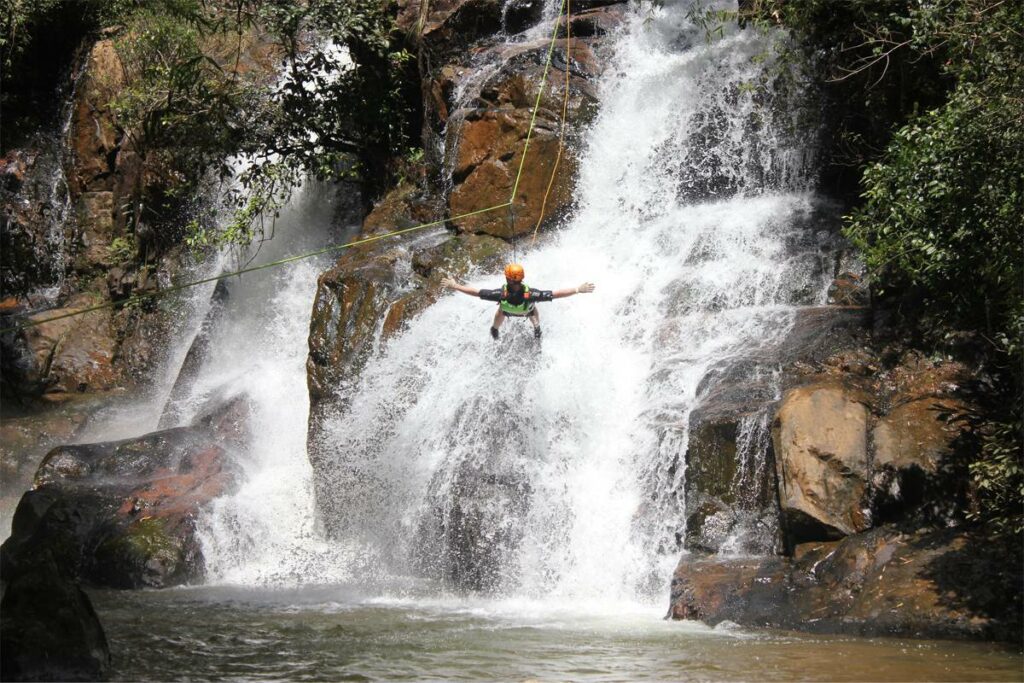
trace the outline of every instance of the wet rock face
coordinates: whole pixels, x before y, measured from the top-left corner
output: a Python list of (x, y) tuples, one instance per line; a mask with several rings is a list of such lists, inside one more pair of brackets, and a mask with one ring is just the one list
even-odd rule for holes
[(685, 477), (686, 524), (685, 547), (690, 550), (713, 553), (731, 551), (747, 554), (772, 554), (780, 547), (777, 498), (771, 451), (760, 455), (757, 450), (765, 446), (766, 437), (763, 421), (758, 415), (702, 414), (698, 412), (692, 418), (686, 457), (687, 467)]
[[(684, 544), (688, 550), (706, 553), (790, 553), (801, 543), (837, 540), (887, 523), (913, 520), (922, 525), (962, 522), (964, 486), (957, 469), (954, 447), (962, 428), (948, 422), (948, 417), (968, 409), (956, 391), (971, 378), (967, 368), (953, 361), (930, 361), (910, 352), (897, 361), (883, 362), (871, 345), (869, 310), (860, 307), (835, 305), (802, 308), (788, 336), (777, 351), (712, 368), (696, 390), (701, 403), (691, 414), (686, 458)], [(764, 371), (779, 363), (783, 372)]]
[[(24, 352), (13, 368), (14, 373), (5, 380), (21, 385), (32, 393), (66, 394), (101, 391), (120, 386), (125, 380), (121, 368), (115, 367), (114, 361), (117, 345), (112, 333), (110, 310), (103, 310), (81, 313), (103, 301), (90, 295), (80, 295), (71, 299), (65, 307), (28, 316), (27, 321), (40, 323), (25, 329), (21, 336)], [(46, 322), (60, 315), (81, 314)]]
[[(311, 316), (307, 373), (310, 402), (308, 453), (316, 474), (314, 481), (318, 504), (322, 510), (333, 510), (337, 500), (347, 492), (337, 490), (338, 469), (345, 466), (329, 443), (323, 443), (323, 422), (347, 410), (350, 393), (365, 362), (381, 343), (401, 332), (411, 319), (441, 295), (440, 280), (447, 275), (462, 276), (475, 264), (496, 269), (505, 253), (505, 242), (487, 235), (455, 235), (439, 228), (420, 235), (398, 247), (381, 242), (347, 251), (335, 266), (320, 276)], [(415, 215), (416, 207), (409, 208), (409, 195), (400, 187), (372, 212), (364, 225), (400, 225)], [(330, 532), (336, 522), (329, 513), (324, 518)]]
[(14, 571), (4, 564), (3, 571), (5, 577), (4, 592), (0, 604), (3, 617), (0, 621), (0, 677), (7, 681), (81, 681), (105, 679), (110, 663), (109, 647), (97, 616), (86, 594), (48, 552), (33, 558), (30, 565)]
[(776, 472), (778, 455), (771, 438), (771, 424), (781, 387), (798, 386), (804, 381), (777, 371), (779, 365), (791, 367), (823, 362), (840, 349), (858, 348), (865, 339), (869, 320), (865, 310), (850, 307), (820, 306), (799, 309), (791, 331), (778, 349), (763, 349), (744, 359), (731, 358), (710, 369), (696, 389), (700, 403), (690, 415), (683, 482), (685, 506), (685, 547), (692, 551), (714, 553), (774, 554), (785, 548), (779, 506), (779, 483)]
[(202, 576), (202, 559), (195, 533), (195, 519), (202, 507), (232, 488), (238, 474), (229, 454), (244, 442), (248, 408), (244, 398), (236, 398), (199, 417), (191, 426), (158, 432), (125, 441), (55, 448), (41, 463), (32, 490), (24, 495), (16, 511), (11, 537), (2, 545), (5, 567), (19, 567), (41, 552), (50, 552), (70, 575), (96, 586), (124, 588), (161, 587), (190, 582)]
[[(450, 215), (457, 216), (508, 201), (514, 188), (513, 206), (507, 210), (455, 219), (451, 222), (461, 231), (486, 233), (507, 239), (532, 232), (543, 215), (542, 229), (564, 214), (571, 204), (577, 165), (577, 136), (596, 110), (596, 95), (593, 82), (602, 70), (592, 47), (582, 40), (561, 41), (556, 46), (546, 84), (540, 95), (540, 106), (532, 134), (528, 133), (544, 70), (548, 41), (503, 48), (494, 58), (504, 62), (495, 74), (478, 85), (447, 84), (440, 89), (448, 93), (468, 89), (476, 93), (472, 100), (464, 94), (462, 101), (446, 100), (446, 139), (452, 182), (449, 204)], [(564, 140), (560, 118), (565, 90), (565, 72), (569, 72), (569, 96)], [(472, 69), (447, 73), (462, 74), (463, 79), (473, 78)], [(571, 49), (572, 59), (565, 63)]]
[(861, 508), (868, 474), (867, 431), (868, 411), (863, 402), (856, 401), (840, 388), (816, 386), (795, 389), (786, 396), (777, 414), (773, 438), (778, 473), (780, 505), (790, 534), (797, 537), (837, 538), (867, 529), (871, 521)]
[(528, 509), (530, 489), (525, 477), (491, 461), (487, 464), (467, 463), (457, 470), (455, 480), (442, 496), (435, 496), (435, 507), (423, 521), (418, 536), (422, 543), (414, 556), (421, 570), (442, 580), (448, 585), (467, 591), (492, 591), (506, 584), (510, 571), (509, 562), (521, 540), (521, 523)]
[(38, 150), (11, 149), (0, 162), (0, 251), (4, 254), (0, 268), (0, 298), (23, 295), (36, 289), (56, 285), (66, 273), (65, 253), (73, 241), (73, 228), (66, 222), (69, 199), (66, 184), (61, 182), (63, 172), (59, 144), (55, 141), (42, 141)]
[[(545, 84), (543, 79), (549, 44), (545, 31), (531, 41), (509, 43), (506, 36), (524, 32), (543, 18), (543, 3), (531, 1), (453, 0), (430, 4), (412, 0), (400, 6), (398, 22), (420, 53), (426, 122), (424, 149), (444, 148), (444, 159), (436, 159), (452, 182), (447, 192), (448, 215), (457, 216), (507, 202), (519, 176), (513, 210), (454, 219), (451, 223), (460, 231), (492, 234), (506, 239), (531, 232), (541, 216), (545, 193), (549, 193), (541, 230), (562, 216), (571, 203), (576, 166), (578, 133), (596, 112), (595, 80), (602, 70), (602, 36), (624, 20), (626, 4), (609, 3), (599, 8), (575, 8), (570, 41), (563, 22)], [(567, 73), (569, 91), (565, 145), (560, 148), (561, 116)], [(541, 99), (536, 124), (527, 146), (527, 135), (538, 94)], [(550, 191), (546, 192), (557, 162), (558, 171)]]
[(735, 560), (682, 558), (673, 578), (670, 614), (675, 619), (699, 619), (713, 625), (726, 619), (747, 626), (796, 629), (815, 632), (946, 638), (998, 639), (1019, 642), (1022, 635), (1020, 598), (1021, 566), (1020, 548), (1006, 548), (972, 532), (953, 530), (906, 530), (888, 525), (838, 541), (799, 546), (794, 559), (758, 558)]
[(216, 285), (211, 295), (209, 307), (186, 355), (164, 407), (157, 428), (164, 429), (180, 425), (181, 403), (186, 400), (188, 393), (198, 377), (201, 369), (208, 356), (211, 340), (221, 325), (225, 309), (229, 296), (226, 281), (220, 280)]

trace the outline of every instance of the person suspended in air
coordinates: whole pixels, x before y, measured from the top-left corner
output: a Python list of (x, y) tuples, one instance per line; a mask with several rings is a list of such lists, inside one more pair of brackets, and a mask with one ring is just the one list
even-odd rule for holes
[(524, 283), (524, 268), (519, 264), (512, 263), (506, 266), (504, 272), (507, 284), (498, 289), (479, 289), (460, 284), (453, 279), (447, 277), (442, 280), (441, 285), (472, 296), (477, 296), (483, 300), (499, 302), (490, 331), (491, 336), (497, 340), (499, 336), (499, 329), (507, 316), (528, 318), (532, 323), (535, 338), (541, 338), (540, 317), (534, 304), (572, 296), (576, 294), (593, 292), (595, 288), (594, 284), (587, 282), (578, 287), (554, 290), (546, 290), (532, 289)]

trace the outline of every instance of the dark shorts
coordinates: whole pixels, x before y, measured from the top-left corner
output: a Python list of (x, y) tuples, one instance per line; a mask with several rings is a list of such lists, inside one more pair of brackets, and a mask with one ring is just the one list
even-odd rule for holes
[[(536, 312), (536, 306), (532, 306), (526, 313), (515, 313), (503, 312), (505, 316), (512, 317), (529, 317)], [(499, 311), (500, 309), (500, 305), (499, 303)]]

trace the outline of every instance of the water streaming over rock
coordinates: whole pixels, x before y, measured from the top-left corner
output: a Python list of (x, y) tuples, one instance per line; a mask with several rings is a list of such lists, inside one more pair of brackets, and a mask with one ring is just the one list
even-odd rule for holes
[[(689, 417), (715, 382), (715, 371), (779, 344), (790, 328), (796, 306), (822, 302), (831, 259), (813, 225), (816, 201), (810, 189), (814, 135), (793, 128), (794, 101), (781, 101), (763, 86), (771, 77), (770, 41), (735, 29), (709, 45), (681, 6), (665, 6), (636, 13), (622, 34), (601, 85), (601, 109), (589, 133), (580, 171), (577, 210), (557, 236), (523, 256), (529, 284), (541, 288), (574, 286), (587, 279), (597, 282), (598, 294), (542, 305), (543, 344), (535, 343), (525, 326), (511, 320), (497, 344), (486, 336), (492, 307), (456, 294), (442, 299), (372, 357), (355, 386), (347, 387), (347, 409), (326, 423), (312, 446), (335, 460), (324, 522), (334, 543), (363, 558), (356, 575), (381, 579), (423, 574), (466, 588), (539, 597), (626, 599), (649, 595), (661, 600), (685, 532), (684, 482)], [(751, 423), (745, 439), (763, 446), (764, 425)], [(498, 274), (475, 273), (471, 285), (495, 286)], [(745, 544), (739, 531), (726, 549), (748, 551), (764, 542)], [(750, 455), (742, 467), (764, 470), (765, 463)]]

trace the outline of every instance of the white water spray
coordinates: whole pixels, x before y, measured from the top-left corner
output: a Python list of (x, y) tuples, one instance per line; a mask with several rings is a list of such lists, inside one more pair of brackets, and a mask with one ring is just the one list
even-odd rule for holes
[[(236, 379), (260, 403), (257, 442), (247, 483), (235, 497), (221, 501), (208, 520), (204, 548), (214, 580), (245, 583), (296, 583), (344, 580), (396, 582), (421, 574), (499, 593), (530, 598), (613, 601), (664, 598), (668, 575), (680, 552), (688, 415), (699, 404), (698, 387), (710, 369), (779, 343), (790, 327), (795, 306), (820, 301), (825, 285), (818, 246), (803, 225), (814, 203), (806, 184), (811, 156), (782, 117), (787, 105), (755, 93), (765, 79), (767, 42), (750, 33), (736, 32), (710, 45), (676, 8), (659, 8), (629, 21), (601, 84), (601, 110), (587, 137), (578, 184), (578, 210), (557, 237), (523, 256), (530, 284), (549, 289), (595, 280), (598, 294), (542, 305), (543, 347), (537, 346), (526, 328), (511, 320), (497, 344), (486, 335), (493, 307), (458, 295), (443, 297), (369, 360), (356, 385), (347, 389), (347, 410), (324, 424), (314, 447), (336, 459), (330, 541), (315, 535), (310, 471), (305, 462), (304, 327), (310, 301), (297, 294), (312, 285), (312, 270), (279, 293), (281, 321), (247, 332), (261, 350), (287, 346), (274, 370), (249, 363)], [(497, 274), (477, 273), (473, 285), (496, 286)]]
[[(341, 463), (330, 486), (339, 493), (332, 505), (337, 542), (362, 544), (379, 560), (373, 577), (425, 572), (466, 586), (525, 596), (629, 600), (649, 593), (662, 600), (669, 569), (677, 561), (683, 528), (682, 485), (689, 414), (698, 403), (697, 387), (711, 368), (780, 342), (790, 327), (794, 305), (814, 303), (823, 296), (822, 257), (801, 224), (814, 202), (806, 186), (811, 156), (780, 117), (782, 103), (753, 94), (764, 80), (766, 40), (739, 31), (708, 46), (677, 10), (659, 9), (632, 20), (602, 81), (602, 109), (589, 135), (578, 184), (578, 211), (553, 241), (525, 255), (528, 280), (535, 287), (566, 287), (593, 279), (599, 293), (541, 306), (543, 351), (514, 320), (496, 345), (486, 335), (492, 307), (455, 295), (440, 300), (367, 364), (345, 413), (326, 424), (315, 446)], [(480, 275), (472, 285), (496, 286), (495, 275)]]

